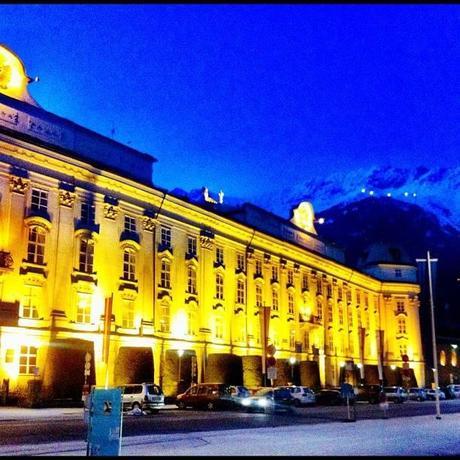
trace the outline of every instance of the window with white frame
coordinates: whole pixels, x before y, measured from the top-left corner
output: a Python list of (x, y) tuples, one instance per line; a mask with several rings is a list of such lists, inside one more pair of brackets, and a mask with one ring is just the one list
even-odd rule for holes
[(39, 210), (46, 211), (47, 211), (48, 203), (48, 192), (43, 190), (37, 189), (32, 189), (31, 194), (31, 209), (34, 210), (41, 211)]
[(279, 307), (279, 297), (278, 290), (276, 289), (272, 289), (272, 307), (273, 311), (278, 311)]
[(224, 298), (224, 279), (222, 275), (223, 274), (217, 273), (216, 276), (216, 298), (220, 300), (223, 300)]
[(25, 375), (34, 374), (37, 362), (37, 357), (38, 347), (22, 345), (20, 348), (19, 363), (19, 375)]
[(161, 227), (160, 232), (160, 244), (166, 247), (171, 247), (171, 228), (167, 227)]
[(81, 323), (86, 324), (91, 323), (92, 298), (92, 295), (88, 293), (82, 293), (78, 292), (77, 295), (77, 312), (76, 319), (77, 323)]
[(187, 292), (192, 294), (196, 294), (197, 290), (197, 276), (195, 267), (189, 265), (187, 269)]
[(135, 281), (136, 277), (136, 255), (135, 251), (131, 248), (124, 248), (123, 253), (123, 279), (131, 281)]
[(87, 202), (82, 202), (81, 205), (81, 216), (80, 216), (82, 221), (89, 223), (95, 222), (95, 207), (94, 205)]
[(288, 294), (288, 313), (292, 315), (294, 314), (294, 296), (290, 291)]
[(237, 291), (236, 302), (239, 304), (244, 304), (245, 302), (245, 284), (243, 280), (238, 280), (237, 283)]
[(223, 247), (217, 246), (216, 247), (215, 258), (215, 262), (219, 264), (224, 264), (224, 251)]
[(243, 271), (245, 271), (245, 255), (241, 253), (237, 253), (237, 269)]
[(46, 234), (45, 230), (37, 226), (33, 226), (29, 228), (28, 240), (27, 253), (27, 262), (37, 264), (44, 265), (45, 244), (46, 238)]
[(80, 239), (79, 258), (79, 271), (86, 273), (93, 273), (94, 246), (94, 241), (90, 237), (86, 236), (82, 236)]
[(278, 267), (276, 266), (272, 266), (272, 281), (278, 281)]
[(197, 253), (197, 238), (194, 236), (188, 236), (187, 239), (187, 253), (191, 255), (196, 255)]
[(262, 297), (262, 287), (260, 284), (256, 284), (256, 293), (255, 291), (256, 302), (255, 302), (257, 307), (258, 307), (262, 306), (263, 302)]
[(171, 269), (170, 262), (167, 260), (163, 259), (161, 262), (160, 277), (160, 286), (164, 288), (170, 289), (171, 287)]
[(36, 286), (26, 286), (25, 289), (21, 304), (20, 312), (20, 316), (23, 318), (34, 319), (38, 318), (38, 307), (37, 309), (38, 301), (38, 295), (40, 287)]
[(122, 327), (125, 328), (134, 328), (134, 314), (135, 308), (134, 301), (130, 299), (123, 299), (122, 304), (123, 308), (122, 313)]
[(170, 307), (168, 302), (163, 302), (161, 303), (160, 316), (160, 332), (169, 332), (170, 330)]
[(136, 220), (134, 217), (127, 215), (125, 215), (124, 220), (124, 230), (130, 232), (136, 232)]

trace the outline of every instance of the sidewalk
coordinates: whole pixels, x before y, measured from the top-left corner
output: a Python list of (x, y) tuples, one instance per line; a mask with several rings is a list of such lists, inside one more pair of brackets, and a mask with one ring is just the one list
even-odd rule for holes
[[(297, 455), (338, 455), (342, 456), (377, 455), (460, 455), (460, 414), (445, 414), (439, 421), (432, 415), (417, 416), (406, 419), (359, 420), (355, 423), (333, 423), (312, 425), (285, 426), (273, 428), (262, 428), (189, 433), (185, 434), (149, 435), (124, 438), (121, 445), (121, 456), (231, 456), (280, 455), (284, 456)], [(38, 456), (42, 455), (65, 456), (84, 456), (86, 452), (86, 443), (82, 441), (66, 442), (34, 445), (0, 446), (0, 455), (21, 455)]]

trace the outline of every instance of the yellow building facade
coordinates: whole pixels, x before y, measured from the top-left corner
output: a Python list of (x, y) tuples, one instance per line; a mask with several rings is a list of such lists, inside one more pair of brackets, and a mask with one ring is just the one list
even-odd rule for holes
[[(206, 192), (204, 204), (194, 203), (156, 187), (151, 181), (155, 159), (42, 110), (27, 93), (27, 85), (10, 92), (12, 83), (4, 76), (0, 86), (0, 378), (11, 395), (25, 395), (30, 381), (38, 382), (42, 399), (80, 398), (83, 384), (112, 385), (150, 380), (161, 385), (166, 395), (174, 395), (192, 382), (217, 381), (256, 387), (263, 385), (263, 315), (268, 311), (268, 344), (275, 345), (276, 371), (275, 385), (290, 381), (315, 386), (335, 386), (344, 381), (396, 382), (401, 378), (402, 356), (408, 355), (412, 379), (424, 386), (418, 298), (419, 291), (413, 266), (376, 260), (365, 269), (350, 268), (315, 234), (313, 209), (304, 203), (295, 210), (291, 221), (283, 221), (250, 204), (235, 211), (225, 209), (222, 197), (213, 201)], [(19, 59), (5, 47), (0, 47), (0, 65), (18, 73), (15, 81), (24, 81), (25, 71)], [(279, 230), (259, 227), (258, 213)]]

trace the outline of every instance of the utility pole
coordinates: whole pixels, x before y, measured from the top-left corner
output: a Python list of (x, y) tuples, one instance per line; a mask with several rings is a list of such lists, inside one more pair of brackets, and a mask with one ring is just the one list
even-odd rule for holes
[(436, 413), (436, 419), (441, 419), (440, 411), (439, 390), (439, 380), (438, 375), (437, 354), (436, 346), (435, 325), (434, 309), (433, 292), (432, 286), (431, 267), (431, 262), (436, 262), (439, 260), (430, 258), (430, 253), (431, 252), (427, 251), (427, 259), (416, 259), (416, 262), (427, 262), (428, 268), (429, 290), (431, 310), (431, 323), (432, 335), (433, 357), (433, 362), (434, 368), (433, 370), (435, 383)]

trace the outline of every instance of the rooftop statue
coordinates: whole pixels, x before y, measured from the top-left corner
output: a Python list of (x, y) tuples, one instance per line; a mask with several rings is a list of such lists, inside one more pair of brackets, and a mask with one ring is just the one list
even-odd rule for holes
[(310, 202), (304, 201), (299, 204), (298, 207), (293, 209), (292, 212), (293, 216), (289, 221), (301, 229), (316, 235), (317, 233), (314, 226), (314, 222), (315, 222), (313, 206)]

